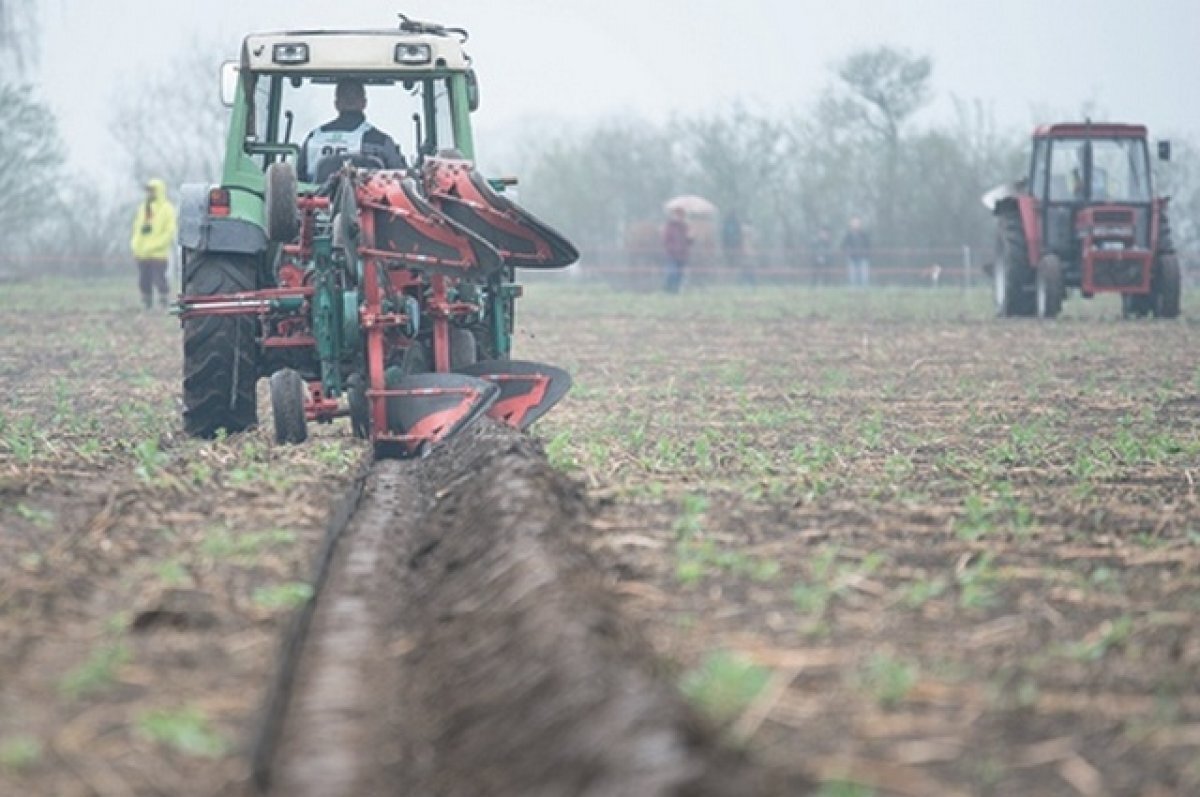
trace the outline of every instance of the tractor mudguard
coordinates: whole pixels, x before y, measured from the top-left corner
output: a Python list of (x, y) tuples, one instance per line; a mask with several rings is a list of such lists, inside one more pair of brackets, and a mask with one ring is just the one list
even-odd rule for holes
[(263, 227), (244, 219), (215, 217), (209, 215), (208, 208), (209, 184), (189, 183), (181, 186), (180, 205), (178, 219), (178, 243), (182, 248), (197, 252), (213, 252), (235, 254), (258, 254), (266, 250), (268, 242)]
[(536, 362), (505, 360), (483, 361), (458, 369), (457, 373), (468, 375), (493, 383), (499, 387), (498, 397), (487, 413), (490, 417), (521, 430), (525, 430), (561, 400), (573, 385), (570, 375), (560, 368)]
[(448, 218), (427, 202), (419, 193), (415, 183), (400, 172), (390, 171), (360, 172), (356, 184), (356, 196), (358, 207), (374, 213), (374, 243), (369, 253), (380, 258), (398, 261), (410, 268), (433, 273), (439, 273), (481, 283), (504, 266), (501, 256), (489, 242)]
[(1012, 199), (1016, 197), (1023, 192), (1022, 180), (1002, 184), (991, 189), (984, 193), (981, 197), (981, 202), (989, 211), (996, 212), (998, 208), (1005, 200)]
[(499, 252), (506, 266), (543, 269), (564, 268), (578, 260), (579, 252), (567, 239), (518, 205), (494, 191), (488, 182), (468, 160), (443, 157), (426, 158), (424, 166), (425, 187), (432, 203), (451, 219), (491, 243)]

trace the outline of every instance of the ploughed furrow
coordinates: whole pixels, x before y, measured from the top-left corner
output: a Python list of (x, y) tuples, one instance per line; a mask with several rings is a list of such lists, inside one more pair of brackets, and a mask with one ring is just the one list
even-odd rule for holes
[(802, 794), (806, 784), (780, 782), (714, 742), (646, 651), (637, 631), (626, 625), (579, 540), (588, 533), (586, 504), (574, 484), (551, 470), (533, 442), (509, 429), (486, 423), (454, 439), (422, 462), (379, 462), (372, 471), (360, 507), (345, 531), (326, 586), (321, 593), (272, 769), (272, 793), (338, 795), (386, 794), (478, 797), (728, 795)]

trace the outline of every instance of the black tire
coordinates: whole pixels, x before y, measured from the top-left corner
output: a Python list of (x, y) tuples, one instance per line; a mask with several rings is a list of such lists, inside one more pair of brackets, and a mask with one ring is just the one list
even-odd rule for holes
[[(183, 321), (184, 352), (183, 379), (184, 409), (183, 413), (184, 429), (189, 436), (212, 439), (221, 429), (234, 434), (257, 425), (257, 412), (255, 386), (258, 377), (259, 355), (256, 320), (247, 316), (204, 316)], [(214, 253), (200, 253), (191, 259), (185, 275), (184, 296), (204, 296), (254, 290), (256, 269), (250, 258)]]
[(1157, 317), (1172, 319), (1180, 316), (1181, 306), (1182, 274), (1178, 258), (1175, 254), (1163, 254), (1157, 261), (1152, 283), (1152, 292), (1154, 312)]
[(297, 205), (297, 178), (294, 167), (288, 162), (272, 163), (267, 169), (265, 179), (264, 213), (266, 221), (266, 233), (269, 240), (278, 243), (289, 243), (296, 239), (300, 230), (300, 220)]
[(450, 366), (452, 371), (475, 364), (478, 360), (476, 341), (474, 335), (470, 330), (459, 327), (451, 327), (449, 331)]
[(1121, 298), (1122, 304), (1122, 316), (1126, 319), (1143, 318), (1147, 316), (1151, 313), (1153, 305), (1153, 296), (1142, 294), (1122, 294)]
[(370, 408), (365, 389), (365, 381), (360, 374), (354, 373), (347, 378), (346, 385), (347, 399), (354, 437), (361, 439), (368, 439), (370, 432)]
[(275, 439), (278, 444), (302, 444), (307, 438), (307, 421), (304, 408), (307, 389), (304, 380), (298, 372), (288, 367), (274, 372), (269, 379), (270, 395), (274, 421)]
[(1035, 280), (1035, 306), (1037, 317), (1045, 319), (1056, 318), (1061, 311), (1064, 291), (1062, 263), (1057, 256), (1051, 254), (1043, 257), (1039, 263)]
[(996, 259), (993, 268), (993, 283), (995, 310), (999, 317), (1032, 316), (1037, 311), (1033, 289), (1033, 274), (1028, 261), (1026, 238), (1017, 212), (1003, 212), (997, 218), (997, 234)]

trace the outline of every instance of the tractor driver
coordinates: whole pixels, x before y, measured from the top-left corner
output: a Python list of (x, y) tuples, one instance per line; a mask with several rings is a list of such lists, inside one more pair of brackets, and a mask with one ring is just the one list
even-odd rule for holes
[[(368, 102), (363, 82), (355, 78), (341, 78), (336, 83), (334, 106), (338, 112), (337, 118), (311, 131), (301, 147), (297, 165), (297, 175), (303, 181), (312, 182), (328, 177), (334, 169), (320, 163), (322, 159), (331, 156), (358, 154), (378, 159), (385, 169), (399, 169), (405, 167), (404, 159), (392, 138), (366, 121), (364, 111)], [(333, 159), (338, 168), (342, 164)]]

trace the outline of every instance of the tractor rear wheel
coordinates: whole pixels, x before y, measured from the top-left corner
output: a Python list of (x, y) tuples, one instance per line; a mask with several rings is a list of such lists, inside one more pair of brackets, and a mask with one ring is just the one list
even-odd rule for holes
[(1164, 254), (1159, 257), (1152, 284), (1152, 290), (1153, 304), (1155, 315), (1160, 318), (1176, 318), (1180, 315), (1181, 305), (1181, 271), (1178, 257), (1174, 254)]
[(1033, 316), (1036, 310), (1035, 298), (1030, 291), (1033, 275), (1028, 260), (1025, 234), (1018, 213), (1008, 212), (997, 216), (996, 260), (993, 266), (993, 285), (996, 314), (1001, 317), (1022, 316)]
[(1061, 260), (1056, 256), (1051, 254), (1043, 257), (1038, 266), (1036, 277), (1036, 308), (1037, 316), (1044, 319), (1057, 317), (1061, 310), (1063, 298), (1063, 277)]
[[(251, 316), (198, 316), (184, 321), (183, 416), (185, 432), (193, 437), (213, 438), (221, 429), (234, 434), (257, 424), (255, 385), (258, 377), (259, 357), (256, 322)], [(254, 290), (256, 269), (250, 258), (214, 253), (201, 253), (188, 260), (183, 289), (185, 296), (206, 296)]]
[(274, 372), (269, 379), (270, 396), (274, 420), (275, 439), (278, 444), (302, 444), (307, 438), (307, 421), (305, 412), (306, 384), (298, 372), (287, 367)]

